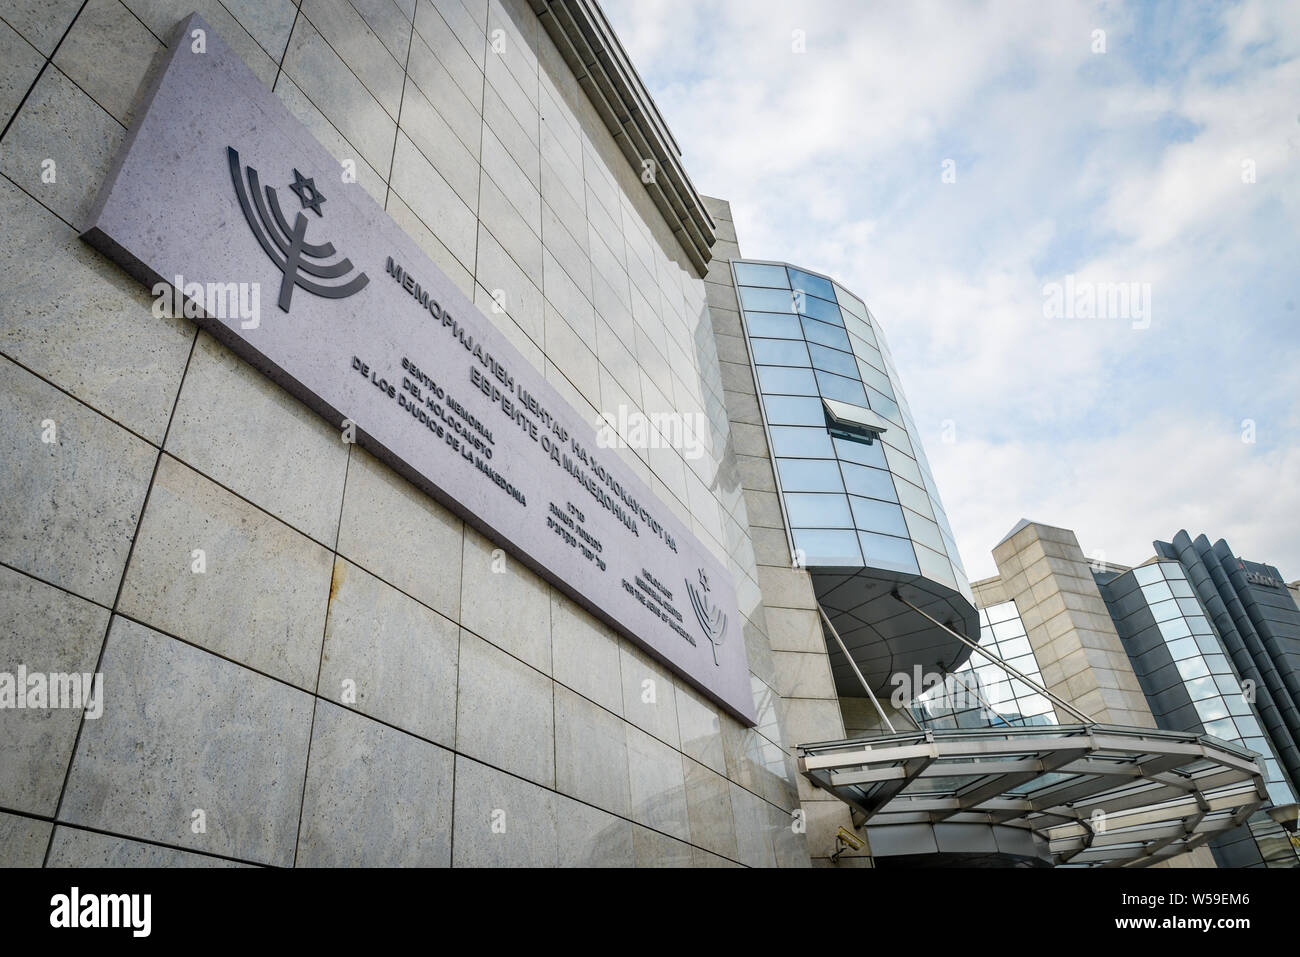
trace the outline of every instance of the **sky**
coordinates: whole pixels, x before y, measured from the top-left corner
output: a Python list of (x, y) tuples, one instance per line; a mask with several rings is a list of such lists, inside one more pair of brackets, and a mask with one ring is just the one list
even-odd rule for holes
[(833, 276), (867, 302), (887, 338), (971, 581), (997, 573), (990, 551), (1021, 518), (1074, 529), (1087, 556), (1130, 566), (1181, 529), (1225, 539), (1240, 556), (1277, 565), (1288, 582), (1300, 572), (1300, 2), (1110, 4), (1057, 2), (804, 2), (800, 0), (602, 0), (603, 7), (677, 140), (698, 191), (730, 201), (743, 256), (792, 262)]

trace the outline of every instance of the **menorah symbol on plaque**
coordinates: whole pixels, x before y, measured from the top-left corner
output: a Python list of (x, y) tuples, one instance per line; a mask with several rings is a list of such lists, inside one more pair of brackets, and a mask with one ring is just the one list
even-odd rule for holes
[(289, 312), (294, 286), (324, 298), (341, 299), (353, 295), (367, 285), (369, 277), (362, 271), (342, 285), (327, 285), (313, 281), (308, 276), (324, 279), (336, 279), (352, 272), (353, 264), (346, 258), (330, 263), (320, 262), (335, 255), (336, 251), (332, 243), (315, 244), (306, 242), (307, 218), (304, 211), (309, 208), (320, 217), (325, 197), (316, 187), (313, 180), (294, 169), (295, 182), (289, 187), (298, 197), (302, 205), (291, 228), (286, 219), (275, 189), (270, 186), (262, 187), (256, 170), (250, 166), (241, 168), (238, 151), (228, 146), (228, 161), (237, 197), (249, 226), (267, 255), (282, 273), (278, 304), (281, 311)]
[(712, 645), (715, 666), (719, 664), (718, 657), (718, 649), (724, 640), (727, 624), (727, 617), (720, 606), (710, 601), (708, 594), (710, 588), (706, 573), (700, 568), (698, 578), (700, 583), (696, 585), (686, 579), (685, 584), (698, 620), (705, 635)]

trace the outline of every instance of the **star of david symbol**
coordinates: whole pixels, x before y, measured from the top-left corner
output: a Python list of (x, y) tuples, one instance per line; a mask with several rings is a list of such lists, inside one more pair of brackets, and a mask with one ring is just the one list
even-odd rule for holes
[(295, 182), (288, 187), (296, 193), (304, 209), (310, 208), (319, 216), (323, 216), (320, 207), (326, 199), (314, 184), (314, 178), (310, 177), (304, 178), (300, 172), (295, 167), (294, 172)]

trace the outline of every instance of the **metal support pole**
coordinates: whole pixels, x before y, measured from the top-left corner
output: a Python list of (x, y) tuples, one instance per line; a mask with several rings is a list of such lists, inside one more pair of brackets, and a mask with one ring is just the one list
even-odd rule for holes
[(895, 728), (886, 715), (875, 695), (862, 674), (820, 603), (818, 602), (818, 609), (822, 619), (836, 641), (848, 662), (881, 718), (891, 734), (897, 733)]
[(993, 654), (933, 617), (901, 596), (896, 588), (892, 593), (892, 597), (913, 610), (946, 632), (1008, 673), (1013, 675), (1083, 722), (1093, 724), (1095, 720), (1056, 696), (1021, 672)]

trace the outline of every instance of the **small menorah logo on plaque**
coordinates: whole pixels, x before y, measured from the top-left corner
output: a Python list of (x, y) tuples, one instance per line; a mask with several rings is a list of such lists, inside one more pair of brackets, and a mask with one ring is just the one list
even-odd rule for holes
[(706, 637), (712, 645), (715, 666), (719, 664), (718, 657), (718, 649), (724, 641), (727, 625), (727, 616), (718, 605), (709, 598), (710, 588), (705, 570), (700, 569), (698, 575), (698, 583), (692, 583), (688, 578), (685, 582), (696, 616)]
[(313, 244), (306, 241), (308, 221), (305, 211), (310, 209), (322, 218), (321, 206), (326, 200), (311, 177), (304, 177), (297, 169), (293, 170), (295, 181), (288, 187), (298, 196), (301, 206), (292, 225), (288, 223), (275, 189), (271, 186), (261, 187), (257, 170), (250, 166), (242, 167), (236, 149), (227, 146), (228, 162), (237, 197), (249, 226), (267, 255), (283, 274), (277, 306), (288, 313), (295, 285), (320, 297), (338, 299), (353, 295), (368, 284), (368, 276), (361, 271), (345, 283), (337, 285), (324, 284), (314, 279), (336, 279), (348, 275), (354, 268), (350, 260), (345, 258), (332, 262), (324, 262), (337, 253), (332, 243)]

